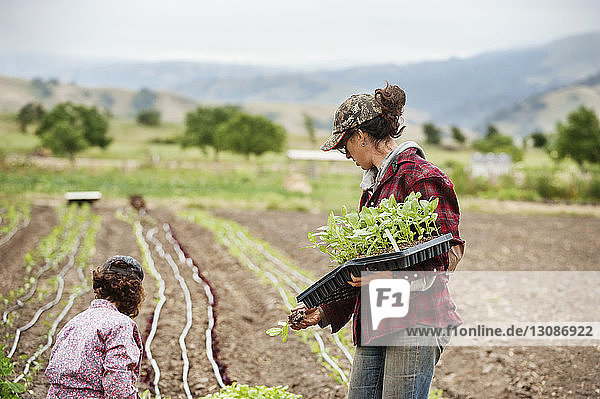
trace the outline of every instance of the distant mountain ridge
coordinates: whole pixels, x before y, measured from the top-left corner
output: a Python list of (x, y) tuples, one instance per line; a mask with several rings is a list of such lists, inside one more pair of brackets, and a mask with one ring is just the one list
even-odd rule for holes
[(516, 135), (524, 136), (535, 131), (550, 133), (554, 132), (558, 121), (565, 121), (568, 114), (583, 105), (594, 110), (596, 114), (600, 117), (600, 72), (592, 76), (575, 83), (541, 93), (527, 98), (523, 101), (508, 109), (497, 112), (489, 118), (489, 122), (494, 124), (502, 131), (510, 132)]
[(500, 111), (508, 109), (534, 95), (581, 81), (600, 72), (600, 31), (557, 40), (541, 47), (491, 52), (464, 59), (417, 63), (408, 65), (376, 65), (340, 69), (303, 71), (290, 68), (275, 68), (258, 66), (185, 62), (79, 62), (51, 57), (44, 62), (42, 58), (0, 56), (0, 74), (16, 76), (55, 78), (68, 82), (75, 81), (78, 85), (127, 88), (135, 90), (145, 87), (155, 90), (171, 91), (199, 102), (268, 103), (292, 103), (337, 104), (354, 92), (370, 92), (388, 82), (401, 85), (407, 91), (407, 106), (420, 111), (420, 115), (439, 124), (453, 124), (480, 129)]
[(28, 102), (40, 102), (47, 110), (61, 102), (69, 101), (90, 106), (95, 106), (116, 116), (130, 118), (135, 117), (138, 112), (143, 109), (155, 108), (161, 110), (161, 119), (170, 122), (178, 122), (184, 119), (185, 113), (197, 107), (197, 103), (191, 99), (168, 92), (143, 90), (137, 91), (118, 88), (88, 88), (52, 80), (47, 81), (40, 79), (29, 80), (0, 76), (0, 112), (15, 112)]

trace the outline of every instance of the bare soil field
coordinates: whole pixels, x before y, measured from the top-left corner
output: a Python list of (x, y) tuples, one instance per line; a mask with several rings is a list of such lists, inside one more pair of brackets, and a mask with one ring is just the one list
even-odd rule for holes
[[(489, 348), (448, 346), (437, 368), (433, 386), (444, 390), (444, 398), (493, 398), (600, 397), (600, 347), (503, 347)], [(598, 251), (600, 247), (600, 219), (592, 217), (497, 215), (471, 212), (463, 214), (460, 225), (461, 237), (467, 241), (464, 257), (459, 265), (460, 270), (600, 270)], [(328, 269), (329, 259), (316, 250), (298, 250), (308, 244), (307, 232), (327, 223), (327, 214), (286, 213), (271, 211), (256, 212), (240, 211), (217, 211), (217, 215), (238, 221), (260, 237), (280, 249), (298, 264), (324, 274)]]
[[(150, 218), (141, 219), (143, 231), (154, 265), (164, 281), (166, 301), (163, 305), (152, 345), (152, 354), (160, 368), (160, 394), (180, 398), (186, 397), (182, 379), (183, 362), (179, 339), (187, 320), (185, 295), (172, 267), (158, 252), (152, 238), (158, 240), (166, 253), (178, 259), (161, 226), (167, 221), (200, 270), (215, 288), (217, 322), (215, 332), (219, 359), (227, 368), (222, 372), (233, 380), (250, 385), (288, 385), (291, 392), (302, 394), (304, 398), (344, 398), (345, 387), (335, 381), (309, 346), (293, 336), (285, 343), (265, 335), (265, 330), (286, 317), (278, 292), (219, 245), (211, 232), (180, 218), (165, 208), (153, 209), (150, 202)], [(434, 380), (434, 387), (443, 389), (445, 398), (493, 398), (600, 397), (600, 347), (503, 347), (489, 348), (449, 346), (444, 352)], [(600, 246), (600, 219), (587, 217), (493, 215), (471, 212), (464, 215), (461, 224), (461, 235), (468, 242), (465, 257), (459, 267), (463, 270), (600, 270), (597, 251)], [(297, 265), (319, 276), (328, 271), (328, 259), (317, 251), (299, 249), (307, 244), (306, 233), (325, 223), (327, 215), (270, 211), (245, 211), (215, 211), (215, 215), (236, 221), (283, 253)], [(191, 303), (191, 326), (185, 341), (189, 363), (188, 384), (193, 398), (215, 392), (219, 386), (206, 355), (207, 298), (201, 285), (193, 280), (192, 269), (177, 261), (179, 272), (189, 288)], [(34, 206), (30, 225), (0, 248), (0, 294), (5, 295), (23, 282), (23, 257), (58, 221), (53, 207)], [(117, 217), (116, 208), (99, 205), (94, 210), (102, 218), (90, 267), (102, 264), (106, 258), (115, 254), (128, 254), (142, 261), (145, 255), (140, 251), (132, 225)], [(42, 316), (39, 326), (23, 333), (15, 357), (34, 352), (42, 342), (46, 324), (52, 321), (60, 311), (51, 309)], [(143, 336), (147, 338), (158, 290), (156, 281), (147, 272), (144, 284), (147, 294), (141, 313), (136, 319)], [(29, 319), (44, 302), (33, 301), (14, 314), (13, 326), (0, 326), (0, 344), (9, 342), (4, 336)], [(43, 373), (50, 351), (40, 357), (40, 370), (35, 376), (27, 398), (44, 398), (48, 387)], [(88, 306), (94, 294), (88, 293), (78, 298), (59, 327)], [(145, 358), (139, 389), (153, 388), (154, 372)], [(66, 291), (78, 281), (76, 272), (65, 275)], [(52, 275), (44, 276), (44, 286), (51, 287)], [(17, 361), (17, 372), (21, 370), (24, 361)], [(156, 227), (153, 236), (147, 233)]]

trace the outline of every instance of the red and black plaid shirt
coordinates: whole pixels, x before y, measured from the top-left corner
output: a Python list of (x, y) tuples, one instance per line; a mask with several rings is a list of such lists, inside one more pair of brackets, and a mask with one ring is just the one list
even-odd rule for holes
[[(360, 293), (355, 297), (320, 306), (330, 324), (334, 333), (344, 326), (353, 315), (353, 333), (354, 343), (365, 345), (375, 339), (418, 324), (439, 327), (462, 324), (462, 320), (456, 312), (456, 307), (450, 297), (447, 287), (448, 277), (444, 272), (448, 267), (448, 254), (444, 253), (417, 265), (418, 270), (440, 273), (429, 290), (423, 292), (411, 293), (409, 312), (404, 318), (390, 318), (382, 320), (377, 330), (373, 330), (369, 322), (361, 323), (360, 312)], [(423, 198), (439, 198), (437, 225), (440, 234), (453, 233), (452, 245), (465, 244), (459, 236), (459, 208), (452, 182), (439, 168), (418, 155), (416, 148), (409, 148), (398, 155), (398, 159), (389, 166), (378, 187), (371, 193), (364, 191), (361, 199), (360, 206), (376, 207), (382, 199), (390, 197), (392, 193), (399, 202), (412, 192), (420, 192)]]

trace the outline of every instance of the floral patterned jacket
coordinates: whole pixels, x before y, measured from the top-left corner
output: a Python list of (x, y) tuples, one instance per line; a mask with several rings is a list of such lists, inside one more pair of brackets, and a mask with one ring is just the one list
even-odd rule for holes
[(49, 363), (45, 373), (51, 385), (46, 398), (92, 398), (96, 399), (115, 398), (138, 398), (138, 393), (135, 384), (139, 374), (142, 355), (142, 343), (137, 325), (131, 318), (119, 312), (112, 302), (102, 299), (92, 300), (89, 308), (69, 321), (60, 332), (51, 353)]

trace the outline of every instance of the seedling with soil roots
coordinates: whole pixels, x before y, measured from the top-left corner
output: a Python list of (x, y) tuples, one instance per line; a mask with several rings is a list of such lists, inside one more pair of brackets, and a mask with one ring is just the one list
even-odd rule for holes
[(267, 330), (266, 334), (270, 336), (281, 336), (282, 341), (284, 344), (287, 340), (290, 326), (294, 326), (301, 322), (306, 316), (306, 312), (304, 308), (292, 310), (288, 317), (287, 321), (278, 321), (278, 327), (274, 327)]

